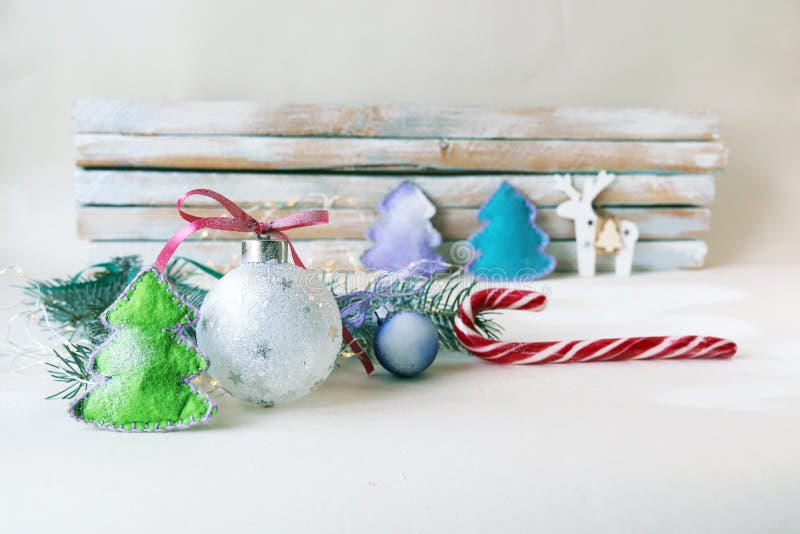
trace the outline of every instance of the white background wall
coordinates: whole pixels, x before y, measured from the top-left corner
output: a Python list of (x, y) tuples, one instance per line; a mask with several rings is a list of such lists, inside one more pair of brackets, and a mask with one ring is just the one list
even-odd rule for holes
[(712, 107), (722, 111), (722, 137), (731, 147), (729, 172), (718, 180), (718, 199), (713, 208), (712, 262), (800, 259), (800, 215), (793, 208), (800, 195), (800, 5), (797, 0), (736, 1), (732, 0), (626, 0), (613, 2), (565, 0), (413, 0), (173, 1), (0, 1), (0, 264), (18, 263), (35, 275), (61, 274), (85, 264), (85, 246), (75, 237), (70, 114), (71, 100), (80, 97), (136, 98), (151, 101), (182, 99), (260, 99), (293, 101), (515, 105), (618, 105)]

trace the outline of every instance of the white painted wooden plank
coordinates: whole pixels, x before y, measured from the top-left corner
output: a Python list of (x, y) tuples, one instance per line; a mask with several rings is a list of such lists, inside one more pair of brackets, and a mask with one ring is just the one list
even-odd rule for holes
[[(699, 268), (703, 266), (707, 250), (706, 242), (698, 240), (682, 240), (678, 241), (641, 241), (637, 243), (634, 259), (634, 270), (639, 271), (685, 269)], [(311, 268), (322, 269), (361, 270), (359, 259), (369, 245), (366, 241), (328, 240), (318, 240), (304, 241), (298, 240), (293, 242), (305, 264)], [(239, 260), (239, 247), (237, 243), (228, 241), (195, 241), (184, 243), (178, 251), (179, 255), (187, 256), (218, 269), (227, 270), (237, 265)], [(94, 241), (89, 244), (90, 261), (95, 262), (103, 261), (112, 256), (134, 254), (140, 254), (146, 264), (156, 258), (164, 243), (151, 241)], [(558, 271), (571, 272), (576, 271), (575, 245), (574, 241), (553, 241), (546, 250), (558, 260)], [(613, 257), (598, 257), (598, 270), (605, 272), (613, 271)], [(444, 243), (440, 252), (448, 258), (452, 243)]]
[[(167, 239), (187, 223), (177, 215), (175, 208), (159, 207), (82, 207), (78, 213), (78, 234), (83, 239)], [(705, 208), (621, 208), (608, 208), (608, 213), (618, 218), (632, 221), (638, 225), (641, 239), (677, 239), (702, 237), (709, 229), (710, 212)], [(330, 209), (330, 224), (294, 229), (290, 236), (299, 239), (356, 239), (363, 238), (367, 229), (377, 221), (379, 213), (372, 209)], [(465, 239), (478, 230), (483, 224), (477, 220), (478, 209), (464, 208), (460, 209), (439, 209), (432, 222), (445, 239)], [(553, 208), (543, 208), (538, 211), (536, 222), (552, 239), (575, 238), (574, 222), (558, 216)], [(250, 210), (251, 215), (261, 220), (275, 219), (298, 211), (293, 209), (263, 208)], [(194, 235), (199, 238), (239, 240), (241, 235), (210, 230)], [(189, 211), (199, 216), (228, 216), (226, 211), (216, 208), (197, 208)]]
[(126, 167), (228, 170), (252, 170), (405, 171), (453, 172), (460, 171), (500, 171), (527, 172), (660, 171), (690, 173), (722, 171), (726, 165), (727, 149), (721, 142), (531, 141), (400, 139), (222, 136), (153, 136), (106, 134), (79, 134), (75, 136), (77, 166), (86, 167)]
[[(633, 271), (650, 271), (701, 268), (704, 264), (708, 248), (706, 242), (699, 240), (678, 240), (674, 241), (639, 241), (636, 245), (633, 261)], [(548, 250), (558, 260), (557, 271), (562, 272), (577, 272), (577, 263), (575, 243), (571, 241), (558, 241), (552, 243)], [(614, 263), (615, 258), (611, 256), (598, 256), (596, 268), (597, 272), (613, 272), (615, 268)]]
[(232, 101), (203, 101), (154, 104), (116, 100), (78, 100), (73, 107), (73, 122), (76, 133), (173, 134), (227, 134), (313, 136), (493, 138), (546, 139), (710, 140), (719, 138), (719, 114), (713, 111), (700, 109), (526, 107), (508, 107), (504, 108), (441, 106), (279, 104), (262, 102)]
[[(75, 177), (76, 201), (84, 205), (173, 205), (185, 191), (197, 188), (208, 188), (221, 192), (242, 206), (265, 205), (270, 202), (279, 207), (373, 207), (405, 179), (417, 184), (438, 207), (477, 207), (485, 202), (503, 180), (507, 181), (538, 206), (553, 206), (565, 200), (565, 194), (556, 190), (553, 175), (486, 175), (458, 176), (446, 175), (422, 176), (311, 174), (231, 173), (179, 171), (102, 170), (77, 169)], [(714, 199), (714, 176), (709, 174), (671, 175), (638, 174), (620, 174), (612, 184), (601, 192), (597, 200), (600, 205), (617, 204), (654, 205), (709, 205)], [(192, 197), (189, 206), (213, 205), (213, 201), (204, 197)], [(583, 187), (585, 176), (575, 175), (574, 181), (579, 189)]]

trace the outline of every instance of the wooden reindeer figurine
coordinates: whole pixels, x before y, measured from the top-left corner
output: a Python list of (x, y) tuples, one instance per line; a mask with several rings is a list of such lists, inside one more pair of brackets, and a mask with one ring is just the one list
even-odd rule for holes
[(567, 195), (568, 200), (558, 205), (556, 211), (559, 216), (574, 220), (577, 252), (578, 271), (581, 276), (592, 276), (596, 273), (596, 255), (615, 255), (615, 273), (619, 276), (629, 276), (631, 271), (635, 244), (639, 236), (638, 228), (633, 222), (624, 220), (619, 222), (609, 217), (599, 217), (593, 206), (593, 202), (600, 192), (614, 180), (614, 175), (601, 171), (597, 176), (587, 179), (581, 191), (577, 191), (573, 186), (571, 175), (556, 175), (556, 188)]

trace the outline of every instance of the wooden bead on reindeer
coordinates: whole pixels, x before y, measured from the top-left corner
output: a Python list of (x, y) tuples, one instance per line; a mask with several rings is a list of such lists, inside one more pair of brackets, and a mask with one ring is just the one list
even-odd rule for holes
[(596, 258), (598, 254), (615, 256), (615, 273), (619, 276), (628, 276), (631, 272), (635, 244), (639, 237), (639, 230), (635, 223), (626, 220), (618, 221), (614, 218), (598, 216), (593, 203), (600, 192), (614, 180), (614, 175), (601, 171), (597, 176), (587, 179), (581, 191), (576, 190), (573, 185), (571, 175), (556, 175), (556, 188), (567, 195), (568, 200), (558, 205), (556, 212), (559, 216), (575, 221), (576, 251), (578, 266), (578, 271), (581, 276), (594, 276), (596, 268)]

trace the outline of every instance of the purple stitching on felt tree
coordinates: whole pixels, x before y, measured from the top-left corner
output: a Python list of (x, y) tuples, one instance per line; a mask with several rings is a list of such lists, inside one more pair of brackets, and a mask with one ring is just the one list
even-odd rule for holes
[[(191, 380), (205, 372), (209, 363), (193, 343), (184, 333), (185, 328), (196, 325), (196, 310), (173, 289), (163, 273), (153, 267), (140, 272), (109, 308), (100, 315), (101, 321), (111, 334), (91, 355), (88, 366), (96, 383), (70, 406), (70, 415), (76, 420), (85, 422), (98, 428), (123, 432), (158, 432), (186, 428), (209, 421), (216, 411), (216, 405), (211, 398), (192, 384)], [(146, 325), (151, 318), (133, 310), (126, 314), (123, 309), (142, 303), (142, 293), (156, 294), (156, 301), (149, 302), (152, 315), (166, 315), (171, 317), (170, 324)], [(134, 410), (146, 416), (142, 421), (127, 417)], [(87, 416), (86, 406), (96, 400), (99, 395), (100, 399), (91, 409), (92, 414)], [(98, 367), (102, 356), (104, 365)]]
[(440, 271), (445, 267), (441, 257), (434, 250), (442, 241), (441, 235), (434, 228), (429, 220), (436, 214), (436, 209), (420, 188), (411, 182), (405, 181), (385, 197), (377, 208), (381, 215), (380, 219), (368, 229), (366, 235), (369, 240), (373, 242), (373, 246), (363, 254), (361, 261), (367, 268), (397, 271), (407, 268), (412, 263), (423, 261), (435, 262), (431, 268), (432, 273)]
[(550, 238), (535, 223), (537, 211), (535, 205), (504, 180), (479, 211), (478, 219), (486, 223), (482, 228), (470, 237), (469, 241), (477, 254), (466, 266), (466, 271), (478, 278), (500, 281), (515, 280), (531, 280), (545, 276), (554, 270), (556, 263), (553, 257), (544, 252)]

